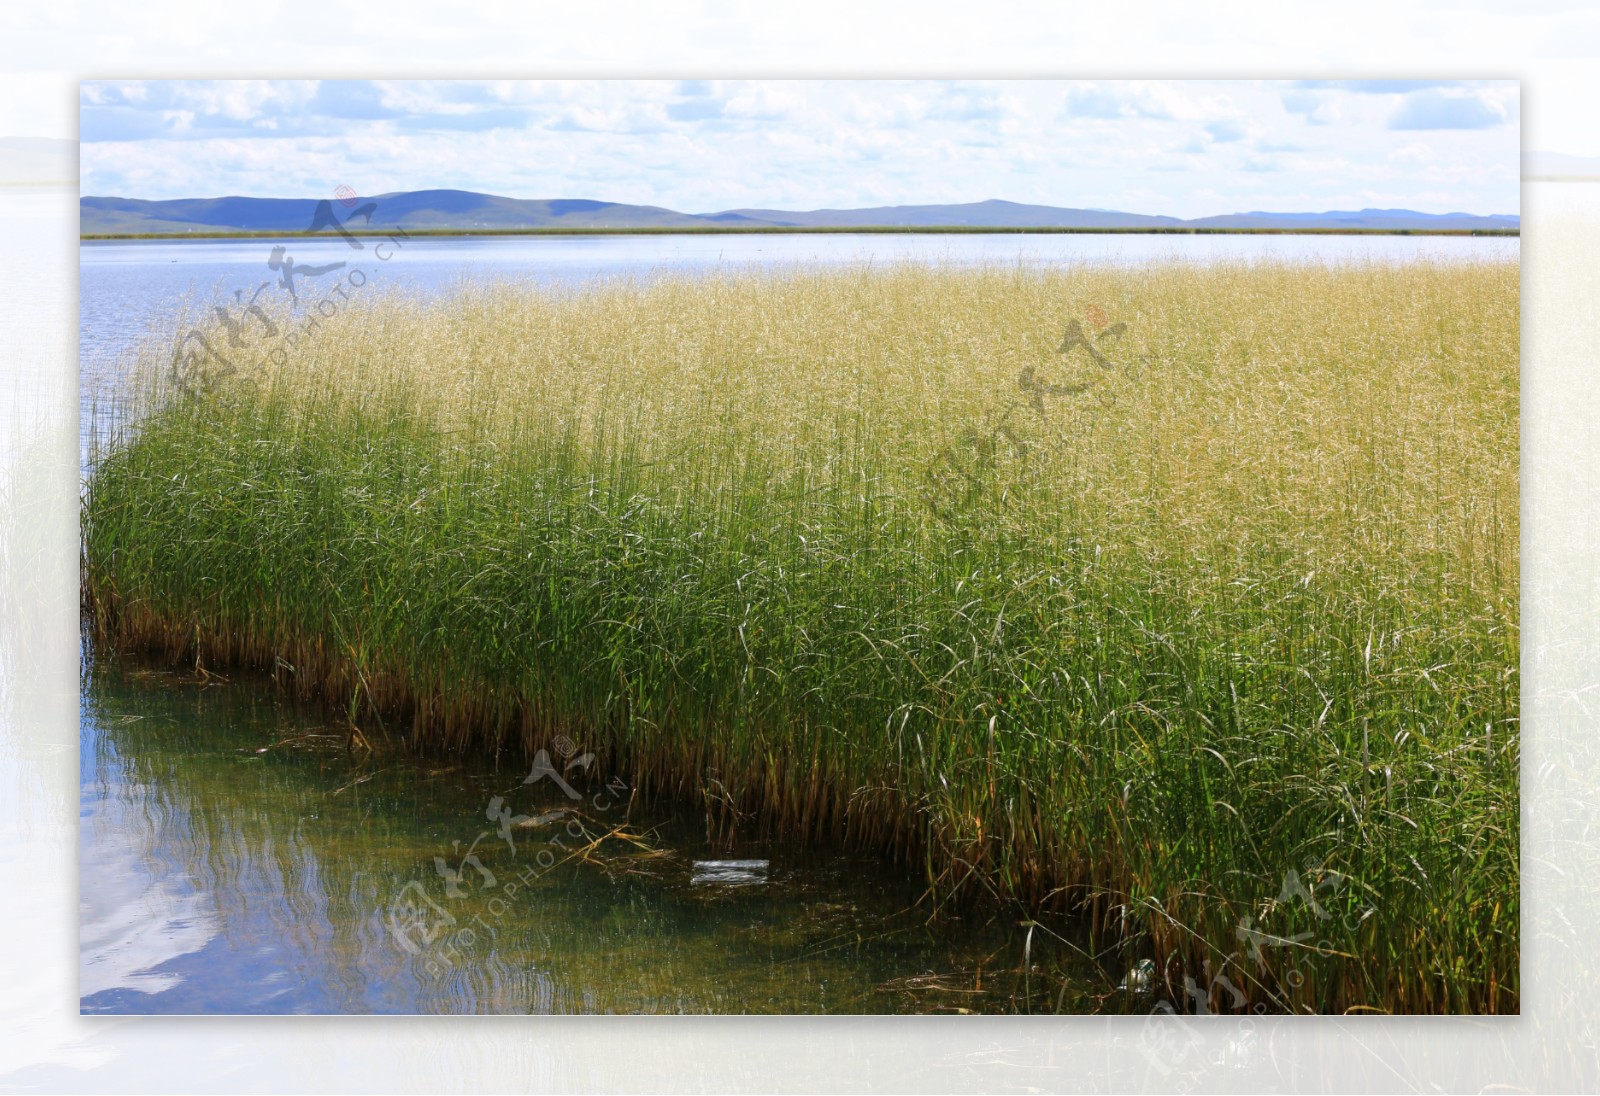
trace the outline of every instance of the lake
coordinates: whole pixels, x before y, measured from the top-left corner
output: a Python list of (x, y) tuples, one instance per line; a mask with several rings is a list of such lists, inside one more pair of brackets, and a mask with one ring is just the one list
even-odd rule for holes
[[(520, 767), (368, 754), (322, 713), (299, 709), (265, 678), (198, 676), (115, 658), (85, 662), (80, 741), (80, 996), (84, 1013), (841, 1013), (1087, 1011), (1089, 990), (1107, 991), (1056, 938), (1038, 930), (1031, 940), (1011, 910), (929, 916), (916, 866), (896, 867), (882, 857), (806, 852), (737, 835), (733, 845), (708, 843), (703, 818), (631, 804), (627, 786), (609, 774), (570, 769), (576, 802), (550, 780), (527, 785)], [(614, 838), (583, 858), (571, 855), (594, 837), (623, 826), (634, 841)], [(706, 861), (767, 861), (760, 872), (705, 869)], [(544, 824), (500, 827), (497, 806), (511, 818)]]

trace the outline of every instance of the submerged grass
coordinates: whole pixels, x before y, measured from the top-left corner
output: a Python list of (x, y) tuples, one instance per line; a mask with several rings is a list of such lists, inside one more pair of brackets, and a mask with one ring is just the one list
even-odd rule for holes
[(102, 639), (217, 665), (254, 663), (348, 711), (370, 734), (430, 749), (506, 751), (519, 762), (563, 733), (653, 794), (705, 802), (720, 824), (872, 847), (917, 865), (940, 897), (982, 887), (1034, 910), (1083, 914), (1105, 947), (1156, 960), (1155, 981), (1195, 1007), (1434, 1012), (1518, 1010), (1518, 269), (1514, 263), (1397, 265), (1169, 264), (1136, 270), (879, 268), (664, 280), (563, 290), (470, 284), (433, 303), (379, 295), (326, 319), (284, 360), (189, 397), (170, 386), (171, 345), (149, 347), (126, 424), (97, 455), (83, 508), (85, 604)]

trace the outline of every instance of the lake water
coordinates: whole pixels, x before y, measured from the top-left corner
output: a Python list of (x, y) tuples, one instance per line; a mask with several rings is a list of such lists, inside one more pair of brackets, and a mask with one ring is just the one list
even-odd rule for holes
[[(199, 678), (113, 659), (84, 665), (80, 759), (80, 995), (86, 1013), (816, 1013), (1085, 1011), (1090, 987), (1106, 992), (1055, 939), (1040, 930), (1029, 941), (1014, 912), (931, 918), (913, 868), (890, 866), (881, 858), (803, 852), (754, 840), (711, 846), (701, 818), (630, 806), (626, 787), (606, 774), (572, 775), (584, 798), (576, 804), (549, 780), (524, 787), (522, 771), (367, 754), (316, 713), (296, 709), (266, 680)], [(719, 882), (696, 861), (768, 860), (762, 882)], [(566, 856), (625, 820), (639, 844), (612, 838), (587, 861)], [(499, 830), (496, 805), (517, 819), (577, 810), (538, 827)]]

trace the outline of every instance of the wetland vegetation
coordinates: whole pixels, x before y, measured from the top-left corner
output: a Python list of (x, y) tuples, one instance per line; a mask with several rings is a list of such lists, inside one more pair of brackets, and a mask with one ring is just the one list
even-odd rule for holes
[[(323, 317), (274, 321), (298, 339), (252, 366), (219, 368), (170, 338), (153, 338), (96, 449), (83, 501), (83, 605), (97, 645), (150, 651), (202, 674), (253, 666), (332, 713), (362, 748), (527, 762), (561, 735), (652, 800), (697, 805), (718, 840), (771, 839), (881, 854), (928, 888), (928, 904), (997, 903), (1082, 924), (1096, 956), (1216, 1010), (1514, 1012), (1518, 1010), (1518, 266), (1516, 262), (1415, 263), (1160, 263), (1137, 268), (864, 266), (551, 287), (468, 283), (436, 300), (376, 291)], [(199, 322), (216, 349), (230, 332)]]

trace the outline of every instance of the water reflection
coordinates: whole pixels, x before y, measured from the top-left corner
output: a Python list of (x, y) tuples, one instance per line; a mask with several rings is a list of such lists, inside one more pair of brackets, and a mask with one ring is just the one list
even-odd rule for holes
[[(1023, 937), (1014, 914), (930, 920), (911, 872), (870, 859), (800, 852), (751, 841), (732, 849), (706, 844), (703, 820), (633, 811), (626, 828), (649, 842), (608, 841), (588, 861), (557, 859), (549, 837), (583, 832), (571, 819), (499, 833), (490, 800), (532, 821), (574, 805), (553, 785), (523, 787), (521, 771), (363, 755), (310, 712), (296, 710), (266, 682), (205, 680), (106, 662), (86, 669), (83, 706), (81, 1007), (85, 1012), (236, 1013), (755, 1013), (995, 1011), (1086, 1007), (1087, 975), (1036, 934), (1024, 978)], [(741, 886), (694, 884), (694, 860), (770, 859), (768, 882)], [(623, 823), (627, 797), (602, 798), (604, 779), (587, 781), (581, 826), (595, 836)], [(420, 909), (425, 932), (402, 947), (395, 930)]]
[(163, 965), (184, 954), (199, 951), (218, 931), (217, 920), (209, 905), (182, 874), (156, 870), (143, 849), (129, 848), (128, 838), (148, 832), (144, 823), (151, 818), (159, 818), (162, 830), (176, 838), (182, 821), (166, 816), (156, 785), (120, 784), (114, 789), (102, 785), (80, 812), (80, 872), (85, 881), (79, 911), (81, 961), (79, 992), (83, 998), (106, 1002), (127, 998), (111, 991), (128, 990), (147, 995), (173, 990), (183, 979), (174, 972), (156, 973)]

